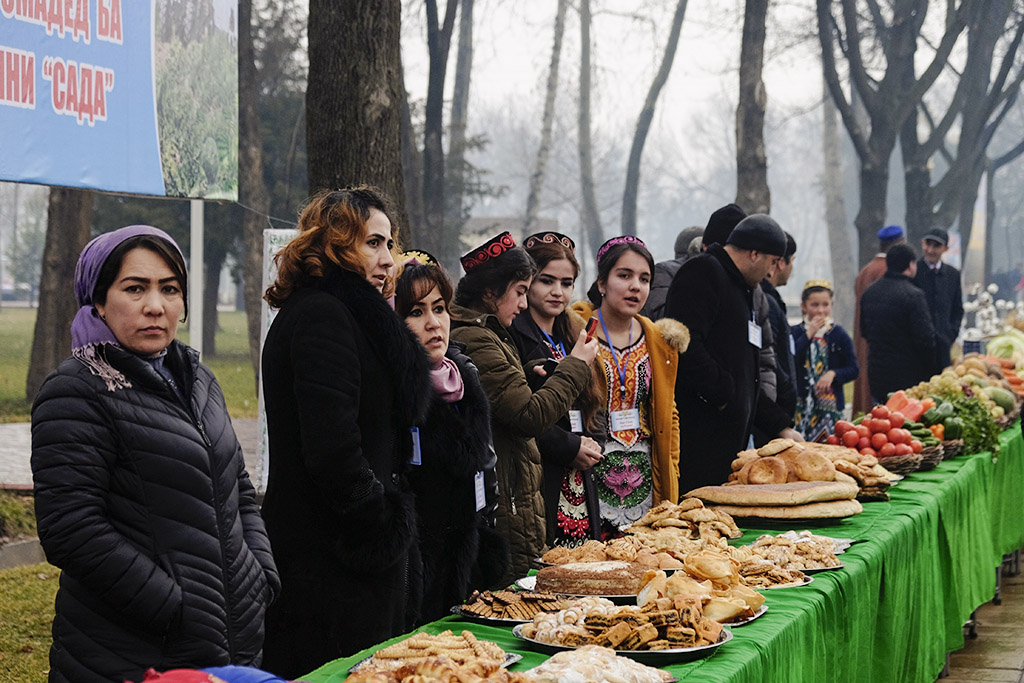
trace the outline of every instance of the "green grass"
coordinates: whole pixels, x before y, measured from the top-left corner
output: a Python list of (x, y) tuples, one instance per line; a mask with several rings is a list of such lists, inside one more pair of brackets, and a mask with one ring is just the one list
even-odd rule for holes
[(30, 495), (21, 495), (0, 491), (0, 538), (34, 537), (36, 533), (36, 522), (34, 508), (34, 498)]
[[(34, 309), (11, 308), (5, 306), (0, 313), (0, 422), (23, 422), (29, 420), (31, 404), (24, 397), (36, 313)], [(215, 374), (224, 392), (229, 412), (232, 417), (256, 417), (257, 405), (254, 374), (249, 360), (245, 313), (238, 312), (221, 312), (219, 316), (221, 328), (216, 337), (218, 355), (214, 357), (205, 356), (204, 361)], [(188, 343), (188, 331), (181, 327), (179, 337), (183, 342)]]
[(8, 683), (46, 683), (49, 666), (48, 655), (51, 640), (51, 624), (54, 614), (54, 600), (58, 585), (59, 570), (46, 562), (0, 572), (0, 633), (0, 679)]

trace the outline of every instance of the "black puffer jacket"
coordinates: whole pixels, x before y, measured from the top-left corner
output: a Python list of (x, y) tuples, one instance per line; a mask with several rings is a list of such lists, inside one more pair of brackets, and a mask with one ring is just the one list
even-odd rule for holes
[(163, 669), (233, 664), (258, 665), (262, 654), (264, 610), (281, 586), (264, 527), (219, 385), (192, 349), (174, 341), (163, 359), (190, 401), (185, 407), (150, 363), (115, 346), (104, 346), (106, 359), (130, 381), (131, 387), (112, 391), (80, 361), (71, 357), (47, 378), (35, 401), (32, 417), (32, 462), (39, 536), (49, 561), (62, 569), (53, 629), (49, 680), (79, 683), (140, 680), (148, 667)]

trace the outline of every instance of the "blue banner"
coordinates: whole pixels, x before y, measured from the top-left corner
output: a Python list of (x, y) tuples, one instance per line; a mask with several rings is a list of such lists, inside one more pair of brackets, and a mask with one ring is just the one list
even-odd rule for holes
[(237, 199), (237, 0), (0, 0), (0, 179), (131, 193), (183, 197)]

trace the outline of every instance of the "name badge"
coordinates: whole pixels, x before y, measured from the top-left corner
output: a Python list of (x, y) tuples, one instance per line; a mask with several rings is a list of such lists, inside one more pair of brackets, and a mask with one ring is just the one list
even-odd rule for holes
[(582, 414), (580, 410), (569, 410), (568, 414), (570, 425), (570, 430), (574, 433), (583, 433)]
[(474, 486), (476, 511), (482, 510), (486, 505), (486, 500), (484, 482), (484, 473), (481, 471), (477, 471), (474, 476)]
[(610, 413), (611, 431), (623, 431), (639, 429), (640, 425), (639, 412), (635, 407), (634, 409), (615, 411)]
[(789, 346), (791, 355), (795, 356), (795, 343), (794, 339), (791, 334), (789, 338)]
[(412, 438), (412, 446), (413, 448), (412, 457), (410, 461), (412, 465), (416, 465), (418, 466), (422, 464), (422, 459), (420, 437), (418, 427), (412, 427), (410, 430)]
[(753, 321), (748, 321), (748, 341), (754, 346), (760, 349), (762, 344), (762, 331), (759, 325)]

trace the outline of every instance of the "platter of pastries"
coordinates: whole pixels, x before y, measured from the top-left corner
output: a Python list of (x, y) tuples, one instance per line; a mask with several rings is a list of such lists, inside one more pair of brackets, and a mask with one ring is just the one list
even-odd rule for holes
[(522, 623), (532, 620), (535, 615), (543, 611), (556, 611), (568, 606), (568, 601), (552, 594), (527, 591), (502, 590), (504, 591), (475, 591), (464, 604), (452, 607), (451, 612), (466, 619), (483, 623), (509, 624)]
[(581, 681), (588, 683), (672, 683), (678, 679), (667, 671), (647, 666), (628, 658), (619, 656), (611, 649), (594, 645), (590, 645), (571, 650), (558, 652), (542, 664), (528, 671), (534, 683), (561, 683)]
[(456, 635), (449, 629), (438, 634), (418, 633), (382, 649), (350, 668), (351, 675), (345, 680), (355, 683), (389, 683), (417, 676), (445, 680), (460, 680), (469, 679), (499, 683), (523, 683), (532, 679), (520, 674), (508, 673), (505, 668), (521, 659), (521, 655), (506, 652), (495, 643), (478, 639), (469, 630)]

